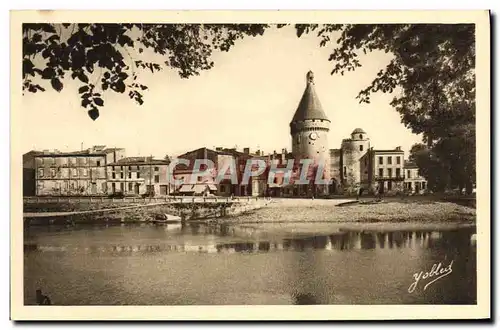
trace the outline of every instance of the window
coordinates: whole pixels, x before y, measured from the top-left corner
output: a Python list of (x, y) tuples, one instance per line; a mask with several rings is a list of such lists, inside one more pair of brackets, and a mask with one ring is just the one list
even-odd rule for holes
[(129, 172), (128, 174), (128, 178), (131, 179), (132, 177), (132, 172)]
[(55, 177), (56, 175), (56, 170), (53, 168), (50, 169), (51, 177)]
[(131, 171), (132, 170), (132, 166), (128, 166), (128, 170)]
[(225, 192), (225, 186), (224, 185), (220, 185), (220, 192), (223, 193)]
[(383, 169), (381, 168), (379, 168), (379, 177), (383, 177)]
[(115, 179), (116, 177), (116, 175), (113, 171), (112, 175), (112, 179)]
[(401, 172), (400, 168), (397, 168), (396, 171), (396, 177), (400, 178), (399, 177), (401, 176)]
[(98, 166), (100, 166), (100, 162), (98, 159), (96, 162), (97, 167)]
[(363, 145), (360, 145), (359, 148), (360, 151), (363, 151)]
[(128, 190), (131, 191), (133, 190), (133, 184), (131, 181), (128, 185)]
[(159, 175), (155, 175), (155, 183), (159, 183), (160, 179), (160, 176)]
[(137, 171), (141, 170), (140, 169), (139, 165), (138, 167), (137, 165)]
[(38, 171), (39, 177), (43, 177), (44, 175), (44, 169), (43, 168), (39, 169), (39, 173)]
[(392, 164), (392, 156), (388, 156), (387, 159), (387, 164)]
[(137, 172), (136, 175), (137, 178), (140, 178), (140, 172)]
[(159, 167), (155, 167), (154, 170), (155, 171), (159, 171)]
[(407, 170), (407, 177), (410, 178), (411, 178), (411, 171), (409, 170)]
[(87, 164), (87, 159), (88, 158), (84, 157), (81, 159), (81, 163), (83, 164)]
[(120, 190), (123, 192), (125, 189), (124, 190), (125, 186), (124, 188), (124, 183), (122, 183), (124, 182), (120, 183)]
[(346, 176), (347, 174), (347, 168), (345, 165), (343, 168), (343, 175)]
[(381, 156), (379, 156), (379, 164), (383, 164), (383, 157)]
[(401, 160), (400, 156), (397, 156), (396, 161), (397, 164), (401, 164)]
[(359, 139), (363, 139), (363, 135), (361, 134), (359, 134)]
[(41, 161), (42, 166), (44, 163), (44, 159), (42, 156), (40, 159)]
[(390, 167), (388, 170), (388, 177), (391, 178), (392, 176), (392, 170)]
[(422, 189), (427, 189), (425, 188), (426, 184), (427, 183), (423, 182), (420, 184), (422, 185)]
[(124, 177), (124, 175), (122, 171), (120, 174), (120, 178), (123, 179)]
[(87, 176), (88, 174), (88, 173), (87, 169), (83, 169), (83, 176)]
[(115, 171), (115, 166), (112, 166), (112, 171)]
[(114, 183), (112, 183), (112, 192), (113, 194), (116, 190), (116, 184)]
[(78, 169), (73, 168), (72, 171), (72, 176), (76, 177), (77, 175), (78, 177), (77, 170)]

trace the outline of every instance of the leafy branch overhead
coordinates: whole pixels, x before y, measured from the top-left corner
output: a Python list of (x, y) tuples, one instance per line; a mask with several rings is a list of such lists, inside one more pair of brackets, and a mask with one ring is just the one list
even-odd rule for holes
[[(48, 86), (59, 92), (64, 89), (64, 80), (68, 77), (81, 83), (78, 92), (81, 98), (81, 105), (87, 110), (90, 117), (94, 120), (99, 117), (99, 108), (104, 106), (103, 93), (109, 90), (118, 93), (125, 93), (139, 104), (143, 104), (143, 92), (149, 88), (139, 81), (139, 71), (146, 70), (156, 73), (166, 67), (174, 68), (183, 79), (198, 75), (200, 71), (212, 68), (214, 64), (210, 59), (214, 50), (228, 51), (238, 39), (248, 36), (263, 35), (266, 25), (197, 24), (65, 24), (23, 24), (23, 92), (44, 92)], [(151, 53), (156, 54), (157, 61), (144, 59), (151, 58)]]
[(376, 51), (381, 51), (392, 55), (392, 59), (386, 67), (382, 68), (367, 87), (359, 92), (358, 98), (361, 103), (370, 103), (370, 97), (377, 92), (390, 93), (398, 91), (390, 104), (401, 114), (402, 122), (416, 133), (424, 133), (426, 139), (433, 139), (447, 134), (446, 127), (459, 124), (466, 124), (475, 120), (475, 30), (473, 24), (352, 24), (348, 25), (297, 25), (297, 35), (315, 32), (320, 40), (320, 46), (331, 46), (333, 50), (329, 58), (333, 65), (332, 74), (344, 74), (362, 66), (361, 59), (363, 55)]

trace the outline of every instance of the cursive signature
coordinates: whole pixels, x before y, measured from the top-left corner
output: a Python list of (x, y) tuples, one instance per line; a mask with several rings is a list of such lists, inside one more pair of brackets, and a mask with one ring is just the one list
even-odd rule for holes
[(443, 267), (441, 263), (433, 264), (431, 270), (427, 272), (421, 271), (414, 274), (413, 275), (414, 282), (409, 286), (408, 291), (410, 293), (414, 292), (418, 285), (421, 280), (432, 279), (427, 282), (423, 289), (425, 291), (429, 285), (446, 276), (452, 273), (453, 259), (447, 267)]

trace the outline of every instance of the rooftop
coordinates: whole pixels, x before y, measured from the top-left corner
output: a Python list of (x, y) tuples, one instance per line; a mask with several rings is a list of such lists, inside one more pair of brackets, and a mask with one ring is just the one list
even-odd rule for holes
[(351, 134), (366, 134), (366, 132), (361, 128), (356, 128), (356, 130), (355, 128)]
[(116, 151), (124, 150), (124, 148), (107, 148), (104, 146), (94, 146), (85, 150), (73, 151), (69, 151), (63, 152), (56, 149), (51, 151), (49, 150), (44, 150), (37, 153), (34, 157), (52, 157), (73, 156), (77, 156), (100, 155), (105, 155), (110, 153)]
[(294, 122), (306, 120), (310, 119), (329, 120), (323, 110), (321, 104), (317, 95), (314, 88), (314, 76), (311, 70), (307, 74), (307, 80), (306, 87), (297, 109), (292, 120)]
[(169, 165), (170, 162), (168, 160), (158, 159), (153, 159), (150, 157), (126, 157), (108, 165), (114, 166), (129, 165)]
[(404, 151), (400, 149), (373, 149), (372, 151), (376, 153), (404, 153)]
[(404, 166), (406, 168), (418, 168), (417, 164), (415, 162), (411, 161), (405, 161)]

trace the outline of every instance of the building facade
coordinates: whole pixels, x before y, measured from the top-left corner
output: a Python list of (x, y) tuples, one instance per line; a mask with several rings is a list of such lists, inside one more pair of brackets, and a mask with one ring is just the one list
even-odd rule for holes
[(427, 185), (427, 181), (424, 177), (419, 174), (419, 168), (414, 162), (406, 161), (404, 166), (404, 170), (405, 176), (404, 185), (405, 191), (411, 194), (421, 194), (425, 193), (428, 189)]
[(120, 148), (107, 148), (104, 146), (94, 146), (94, 147), (81, 151), (63, 153), (56, 150), (51, 152), (47, 150), (35, 156), (35, 164), (36, 170), (35, 175), (37, 196), (61, 196), (104, 195), (108, 193), (107, 186), (107, 179), (106, 166), (109, 162), (116, 161), (121, 158), (125, 157), (125, 150)]
[[(175, 167), (174, 172), (174, 176), (176, 180), (183, 181), (185, 186), (192, 185), (189, 189), (181, 186), (175, 187), (174, 191), (180, 193), (190, 193), (191, 189), (196, 192), (201, 190), (192, 184), (199, 184), (209, 188), (211, 192), (221, 196), (264, 196), (266, 189), (266, 180), (265, 173), (254, 177), (250, 177), (247, 183), (242, 182), (245, 168), (249, 159), (257, 159), (266, 160), (258, 150), (256, 153), (251, 153), (249, 148), (244, 148), (242, 153), (234, 148), (227, 148), (217, 147), (215, 150), (204, 147), (183, 154), (178, 156), (179, 159), (184, 159), (190, 162), (189, 166), (180, 164)], [(214, 168), (208, 171), (205, 175), (201, 176), (197, 175), (196, 182), (191, 181), (195, 169), (194, 167), (196, 160), (206, 159), (210, 161), (214, 164)], [(211, 191), (212, 187), (216, 187), (217, 191)], [(230, 171), (230, 167), (234, 172), (234, 177)], [(209, 169), (202, 166), (202, 171)], [(221, 174), (219, 172), (226, 172)]]
[(152, 195), (150, 196), (164, 195), (168, 195), (172, 192), (174, 188), (169, 179), (169, 166), (170, 162), (166, 160), (153, 159), (152, 157), (127, 157), (118, 160), (118, 161), (107, 165), (107, 191), (113, 194), (122, 193), (127, 196)]
[(400, 147), (397, 147), (393, 150), (370, 150), (370, 155), (372, 166), (371, 173), (373, 180), (369, 181), (373, 190), (380, 194), (387, 194), (403, 192), (404, 186), (404, 151), (402, 151)]

